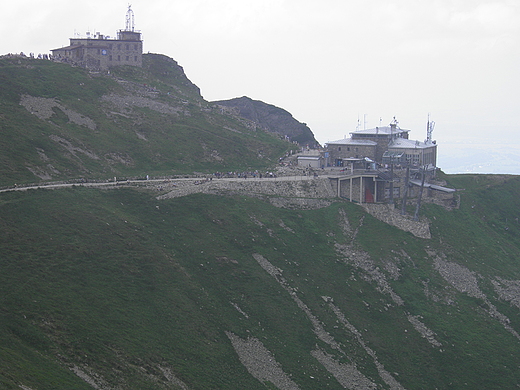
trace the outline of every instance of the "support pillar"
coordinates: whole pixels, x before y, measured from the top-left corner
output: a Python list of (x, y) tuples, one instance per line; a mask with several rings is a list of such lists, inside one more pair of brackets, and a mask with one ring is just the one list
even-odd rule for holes
[(349, 192), (350, 190), (350, 196), (349, 198), (352, 203), (353, 199), (352, 201), (353, 184), (352, 177), (350, 179), (350, 187)]
[(364, 177), (360, 176), (360, 199), (359, 197), (360, 204), (363, 203), (363, 199), (362, 195), (363, 191), (363, 178)]

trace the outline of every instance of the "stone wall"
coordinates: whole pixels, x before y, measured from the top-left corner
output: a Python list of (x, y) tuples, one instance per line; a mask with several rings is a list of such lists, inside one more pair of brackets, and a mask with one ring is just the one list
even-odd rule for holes
[(184, 196), (196, 193), (202, 193), (224, 195), (228, 195), (241, 194), (250, 196), (265, 197), (269, 197), (270, 202), (279, 207), (302, 208), (319, 208), (328, 206), (331, 202), (326, 200), (336, 197), (328, 178), (305, 178), (301, 179), (273, 178), (269, 178), (257, 179), (237, 179), (229, 180), (225, 179), (203, 180), (179, 180), (164, 184), (163, 190), (169, 191), (157, 199), (164, 199)]
[[(166, 192), (157, 199), (166, 199), (185, 196), (196, 193), (200, 193), (220, 195), (244, 195), (257, 197), (268, 200), (272, 204), (277, 207), (296, 209), (315, 209), (329, 206), (337, 196), (332, 184), (336, 182), (325, 177), (311, 178), (244, 179), (237, 179), (191, 180), (181, 179), (163, 183), (159, 189)], [(413, 234), (417, 237), (429, 239), (431, 237), (428, 220), (414, 221), (411, 216), (404, 216), (390, 204), (360, 204), (366, 211), (381, 221)]]

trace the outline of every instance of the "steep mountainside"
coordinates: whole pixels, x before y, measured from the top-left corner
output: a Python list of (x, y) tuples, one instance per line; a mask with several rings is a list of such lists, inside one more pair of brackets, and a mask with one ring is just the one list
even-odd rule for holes
[(260, 126), (270, 131), (275, 132), (283, 136), (289, 136), (290, 140), (298, 142), (301, 145), (307, 145), (314, 147), (317, 143), (312, 132), (306, 124), (297, 121), (290, 113), (283, 109), (263, 102), (254, 100), (245, 96), (238, 98), (212, 102), (221, 106), (235, 108), (240, 115), (256, 123)]
[[(92, 183), (75, 180), (121, 175), (168, 175), (203, 170), (212, 172), (232, 167), (267, 167), (292, 145), (274, 134), (257, 129), (259, 124), (206, 102), (173, 59), (147, 54), (144, 68), (118, 68), (109, 77), (46, 61), (12, 58), (0, 59), (0, 185), (55, 179), (74, 181), (74, 185), (27, 189), (20, 186), (0, 191), (0, 388), (9, 390), (276, 389), (361, 389), (512, 389), (520, 387), (520, 177), (484, 175), (438, 175), (456, 190), (454, 201), (433, 204), (424, 200), (419, 223), (392, 212), (392, 204), (385, 208), (384, 223), (360, 205), (336, 198), (327, 176), (257, 177), (199, 179), (185, 178)], [(420, 226), (418, 235), (404, 225)]]
[(520, 270), (520, 225), (518, 220), (520, 181), (519, 177), (459, 176), (447, 177), (451, 185), (462, 189), (460, 207), (451, 211), (431, 204), (424, 209), (430, 223), (431, 239), (422, 239), (378, 221), (357, 205), (338, 201), (317, 210), (279, 209), (268, 202), (243, 195), (218, 196), (200, 194), (159, 200), (154, 192), (132, 189), (101, 190), (78, 187), (71, 189), (0, 193), (0, 388), (11, 389), (314, 389), (511, 389), (520, 384)]
[(224, 113), (200, 97), (199, 89), (188, 80), (183, 70), (173, 59), (160, 55), (146, 54), (143, 68), (123, 67), (114, 69), (109, 76), (90, 73), (82, 69), (49, 61), (24, 58), (0, 58), (0, 130), (2, 134), (0, 141), (0, 186), (23, 182), (77, 178), (105, 178), (117, 176), (139, 176), (161, 174), (175, 174), (198, 171), (245, 169), (265, 167), (273, 164), (292, 146), (277, 135), (263, 131), (245, 119)]

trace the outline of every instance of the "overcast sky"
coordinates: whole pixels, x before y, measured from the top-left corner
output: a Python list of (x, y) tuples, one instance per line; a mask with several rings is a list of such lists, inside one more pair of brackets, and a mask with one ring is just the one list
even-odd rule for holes
[[(514, 0), (145, 0), (131, 2), (135, 17), (135, 28), (142, 31), (145, 52), (161, 53), (174, 58), (184, 69), (189, 79), (199, 87), (204, 98), (211, 101), (246, 96), (287, 109), (299, 121), (307, 123), (320, 143), (341, 139), (359, 126), (369, 128), (390, 123), (395, 115), (402, 128), (411, 130), (410, 138), (424, 140), (428, 113), (436, 124), (433, 136), (439, 143), (440, 164), (455, 164), (442, 155), (463, 148), (486, 153), (490, 145), (499, 145), (511, 152), (508, 168), (498, 168), (503, 173), (520, 173), (520, 125), (518, 120), (520, 104), (520, 1)], [(125, 16), (129, 2), (119, 0), (74, 2), (63, 0), (16, 0), (2, 3), (0, 17), (0, 54), (19, 52), (48, 53), (52, 49), (67, 45), (70, 37), (90, 31), (112, 36), (125, 27)], [(446, 171), (479, 170), (466, 167), (483, 162), (473, 160)]]

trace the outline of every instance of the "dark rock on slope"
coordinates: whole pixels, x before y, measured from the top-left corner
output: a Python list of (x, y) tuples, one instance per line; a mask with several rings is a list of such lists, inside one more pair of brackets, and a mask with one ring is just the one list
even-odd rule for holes
[(290, 140), (298, 142), (301, 145), (315, 146), (317, 142), (310, 128), (304, 123), (299, 122), (287, 111), (281, 108), (244, 96), (244, 97), (212, 102), (221, 106), (236, 108), (239, 115), (256, 123), (267, 130), (277, 133), (283, 136), (289, 136)]

